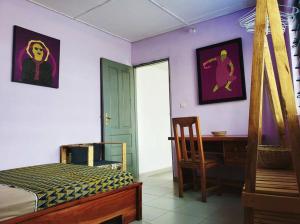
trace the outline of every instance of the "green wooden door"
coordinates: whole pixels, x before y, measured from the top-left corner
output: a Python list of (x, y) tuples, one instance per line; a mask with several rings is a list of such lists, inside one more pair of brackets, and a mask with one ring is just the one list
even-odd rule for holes
[[(102, 115), (102, 139), (106, 142), (127, 142), (127, 170), (131, 172), (136, 178), (138, 175), (138, 166), (136, 136), (136, 117), (135, 94), (135, 84), (132, 67), (118, 63), (105, 59), (101, 59), (101, 83), (102, 109), (101, 107)], [(121, 153), (119, 145), (105, 145), (105, 156), (106, 160), (117, 161), (121, 161)]]

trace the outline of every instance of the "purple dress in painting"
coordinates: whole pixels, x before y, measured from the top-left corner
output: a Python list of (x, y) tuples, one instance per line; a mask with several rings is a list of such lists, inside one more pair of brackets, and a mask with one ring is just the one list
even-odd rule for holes
[(222, 61), (220, 56), (219, 56), (217, 57), (216, 58), (217, 62), (216, 73), (216, 84), (220, 87), (221, 87), (227, 84), (228, 81), (232, 81), (236, 79), (236, 76), (230, 75), (230, 64), (232, 64), (231, 60), (227, 57)]

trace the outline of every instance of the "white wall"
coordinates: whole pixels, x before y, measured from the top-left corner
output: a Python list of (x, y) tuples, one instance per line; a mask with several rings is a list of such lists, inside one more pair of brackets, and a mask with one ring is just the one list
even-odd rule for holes
[(138, 128), (139, 163), (139, 170), (140, 174), (171, 167), (172, 165), (171, 146), (171, 142), (166, 139), (171, 135), (170, 118), (169, 86), (168, 62), (164, 62), (157, 64), (140, 67), (136, 69), (137, 106)]
[[(23, 0), (0, 0), (0, 82), (0, 170), (29, 165), (59, 162), (59, 146), (63, 144), (96, 141), (100, 141), (100, 56), (126, 64), (131, 64), (131, 44), (60, 15)], [(61, 40), (59, 89), (50, 88), (11, 82), (12, 52), (13, 25), (17, 25)]]

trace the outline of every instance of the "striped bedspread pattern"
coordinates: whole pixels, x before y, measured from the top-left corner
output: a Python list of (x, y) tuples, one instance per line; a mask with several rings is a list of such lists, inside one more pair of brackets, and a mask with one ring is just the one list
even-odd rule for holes
[(63, 164), (50, 164), (26, 167), (0, 171), (0, 184), (3, 184), (24, 189), (35, 193), (37, 197), (37, 210), (43, 209), (65, 202), (95, 194), (98, 192), (104, 192), (122, 187), (133, 183), (133, 176), (129, 173), (114, 169), (106, 169), (81, 165)]

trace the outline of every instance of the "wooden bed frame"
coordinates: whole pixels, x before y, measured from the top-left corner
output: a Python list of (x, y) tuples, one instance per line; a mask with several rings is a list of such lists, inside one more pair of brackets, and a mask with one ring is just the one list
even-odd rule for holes
[[(280, 12), (277, 0), (257, 0), (256, 5), (256, 14), (252, 65), (251, 88), (251, 97), (250, 99), (248, 139), (245, 181), (245, 188), (242, 195), (242, 199), (245, 209), (244, 224), (260, 224), (264, 223), (273, 224), (296, 224), (300, 223), (300, 143), (299, 139), (300, 133), (300, 128), (296, 108), (288, 56), (281, 24)], [(269, 98), (270, 107), (276, 124), (281, 147), (290, 149), (291, 165), (292, 169), (273, 169), (270, 167), (259, 168), (258, 154), (262, 143), (262, 133), (263, 89), (265, 85)], [(265, 33), (266, 21), (268, 15), (271, 34), (270, 44), (273, 48), (276, 62), (272, 63), (271, 55), (268, 41)], [(281, 156), (269, 154), (269, 159), (268, 157), (261, 159), (264, 161)], [(278, 74), (274, 73), (273, 64), (277, 68)], [(276, 78), (279, 84), (277, 88)]]
[(58, 205), (50, 208), (31, 213), (1, 222), (0, 224), (9, 224), (18, 223), (25, 224), (29, 223), (48, 224), (52, 223), (59, 224), (73, 224), (78, 223), (91, 224), (102, 223), (117, 217), (121, 217), (122, 224), (127, 224), (135, 220), (142, 220), (142, 183), (137, 182), (116, 190), (114, 190), (107, 192), (98, 193), (94, 195)]

